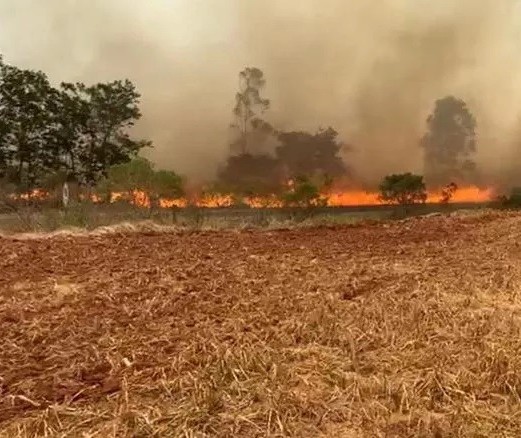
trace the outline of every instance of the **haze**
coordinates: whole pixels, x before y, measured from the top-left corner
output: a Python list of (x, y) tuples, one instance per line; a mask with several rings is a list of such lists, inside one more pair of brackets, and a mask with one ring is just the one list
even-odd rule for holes
[(261, 67), (269, 83), (264, 94), (272, 100), (272, 108), (266, 117), (279, 128), (313, 130), (331, 125), (339, 131), (343, 140), (354, 147), (345, 157), (361, 183), (373, 184), (384, 174), (396, 171), (422, 171), (422, 152), (417, 144), (435, 100), (449, 94), (465, 99), (478, 121), (479, 144), (477, 161), (485, 182), (497, 184), (517, 182), (517, 169), (521, 164), (521, 34), (521, 7), (517, 0), (473, 0), (150, 0), (2, 0), (0, 7), (0, 48), (7, 62), (46, 71), (54, 82), (79, 80), (89, 82), (129, 77), (142, 93), (143, 120), (137, 128), (140, 135), (153, 139), (156, 148), (148, 153), (159, 167), (174, 169), (192, 178), (210, 178), (228, 152), (229, 132), (238, 72), (246, 66)]

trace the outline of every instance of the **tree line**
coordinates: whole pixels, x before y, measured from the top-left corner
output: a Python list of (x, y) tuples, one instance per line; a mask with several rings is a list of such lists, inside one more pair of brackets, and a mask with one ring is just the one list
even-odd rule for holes
[[(329, 185), (332, 179), (350, 177), (350, 168), (346, 163), (347, 153), (352, 148), (339, 141), (337, 131), (331, 127), (313, 132), (286, 132), (279, 130), (264, 119), (264, 114), (270, 109), (271, 101), (262, 96), (266, 81), (262, 70), (252, 67), (239, 72), (239, 89), (236, 94), (236, 102), (233, 112), (236, 121), (231, 125), (237, 136), (231, 146), (229, 158), (219, 171), (218, 180), (230, 190), (246, 192), (275, 191), (288, 180), (310, 181), (320, 185)], [(424, 177), (408, 173), (389, 175), (382, 180), (380, 190), (383, 201), (404, 203), (425, 201), (425, 180), (430, 185), (443, 190), (443, 199), (450, 198), (457, 187), (457, 183), (474, 183), (478, 177), (474, 156), (477, 148), (476, 120), (463, 100), (450, 95), (435, 102), (433, 111), (426, 120), (427, 129), (425, 134), (418, 142), (424, 153)], [(406, 188), (399, 197), (392, 194), (396, 189)], [(393, 144), (388, 144), (391, 152)]]
[[(123, 179), (128, 178), (127, 188), (142, 184), (167, 196), (178, 196), (182, 191), (182, 179), (174, 172), (159, 172), (137, 154), (144, 148), (152, 146), (150, 141), (132, 138), (131, 129), (141, 116), (139, 106), (140, 94), (128, 79), (90, 85), (64, 82), (53, 86), (44, 72), (24, 69), (5, 63), (0, 57), (0, 181), (11, 184), (24, 191), (69, 180), (83, 185), (117, 189), (125, 186)], [(247, 195), (259, 195), (271, 193), (287, 193), (287, 181), (294, 182), (289, 198), (303, 192), (313, 199), (336, 179), (350, 176), (350, 168), (346, 163), (351, 147), (340, 141), (338, 133), (333, 127), (319, 128), (314, 132), (280, 130), (265, 118), (272, 102), (263, 96), (266, 80), (261, 69), (249, 66), (239, 73), (239, 88), (236, 93), (231, 128), (235, 135), (228, 157), (220, 167), (212, 187), (213, 191)], [(426, 119), (427, 129), (419, 144), (424, 150), (424, 172), (427, 183), (440, 187), (455, 181), (467, 182), (478, 176), (473, 158), (477, 148), (476, 121), (464, 101), (451, 95), (435, 102), (433, 113)], [(410, 174), (402, 174), (402, 181), (417, 184)], [(396, 181), (396, 175), (390, 175), (382, 184)], [(415, 197), (414, 202), (421, 201), (421, 197)]]
[(135, 87), (128, 79), (90, 85), (82, 83), (62, 83), (57, 86), (52, 85), (45, 73), (21, 68), (5, 63), (0, 57), (0, 179), (5, 183), (11, 183), (21, 190), (29, 190), (36, 187), (40, 187), (53, 178), (74, 180), (82, 184), (93, 185), (106, 175), (111, 166), (127, 162), (143, 148), (150, 145), (149, 141), (133, 139), (129, 130), (140, 117), (139, 102), (140, 96)]

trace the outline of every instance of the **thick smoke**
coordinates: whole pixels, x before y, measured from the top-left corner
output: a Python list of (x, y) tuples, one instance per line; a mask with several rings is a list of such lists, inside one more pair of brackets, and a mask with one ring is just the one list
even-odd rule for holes
[(53, 81), (78, 80), (89, 82), (127, 77), (135, 81), (143, 96), (143, 119), (138, 128), (139, 134), (153, 139), (156, 146), (149, 154), (161, 167), (170, 167), (195, 178), (211, 177), (228, 150), (230, 125), (238, 72), (247, 65), (262, 68), (268, 81), (265, 94), (273, 103), (268, 119), (279, 128), (313, 130), (331, 125), (337, 129), (343, 139), (355, 148), (345, 156), (362, 184), (373, 185), (384, 173), (407, 170), (422, 172), (422, 149), (417, 145), (426, 128), (425, 119), (433, 109), (435, 100), (450, 94), (464, 99), (478, 120), (478, 164), (485, 183), (514, 183), (521, 157), (521, 82), (518, 78), (521, 61), (518, 45), (521, 10), (516, 1), (476, 0), (381, 0), (377, 1), (313, 0), (156, 0), (148, 2), (121, 0), (3, 0), (0, 4), (0, 43), (7, 62), (47, 71)]

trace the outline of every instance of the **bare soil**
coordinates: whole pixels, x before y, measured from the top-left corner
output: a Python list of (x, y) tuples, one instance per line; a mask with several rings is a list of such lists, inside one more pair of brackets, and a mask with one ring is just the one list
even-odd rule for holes
[(521, 436), (521, 216), (510, 212), (475, 215), (436, 216), (382, 224), (277, 230), (135, 232), (27, 238), (0, 237), (0, 436), (11, 437), (261, 437), (370, 437)]

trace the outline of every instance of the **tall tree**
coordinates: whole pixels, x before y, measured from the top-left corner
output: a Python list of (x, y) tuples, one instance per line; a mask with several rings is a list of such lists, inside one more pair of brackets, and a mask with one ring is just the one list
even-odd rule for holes
[(79, 182), (84, 182), (84, 172), (85, 164), (81, 159), (85, 155), (84, 150), (88, 147), (87, 136), (87, 128), (91, 115), (90, 103), (78, 93), (77, 86), (74, 84), (62, 83), (57, 95), (55, 103), (57, 128), (55, 132), (54, 140), (60, 153), (60, 155), (57, 161), (60, 167), (63, 168), (68, 175)]
[(264, 87), (266, 82), (263, 73), (260, 69), (253, 67), (248, 67), (239, 73), (239, 90), (236, 94), (235, 101), (235, 106), (233, 110), (236, 120), (233, 126), (239, 130), (238, 140), (231, 145), (242, 154), (250, 152), (248, 148), (251, 135), (255, 130), (261, 133), (272, 130), (271, 126), (260, 119), (259, 115), (268, 109), (270, 105), (269, 99), (261, 98), (261, 91)]
[(428, 131), (422, 139), (421, 144), (424, 149), (425, 177), (430, 184), (442, 186), (453, 180), (460, 182), (470, 181), (475, 173), (476, 168), (474, 160), (474, 155), (476, 151), (476, 121), (464, 101), (453, 96), (449, 96), (436, 101), (434, 111), (427, 119)]

